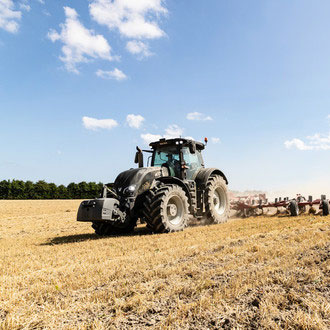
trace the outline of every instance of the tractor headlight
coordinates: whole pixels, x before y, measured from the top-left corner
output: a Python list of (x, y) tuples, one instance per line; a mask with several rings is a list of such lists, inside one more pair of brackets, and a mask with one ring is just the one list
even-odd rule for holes
[(128, 187), (124, 189), (123, 193), (126, 195), (131, 195), (135, 192), (136, 186), (137, 185), (132, 185), (128, 186)]

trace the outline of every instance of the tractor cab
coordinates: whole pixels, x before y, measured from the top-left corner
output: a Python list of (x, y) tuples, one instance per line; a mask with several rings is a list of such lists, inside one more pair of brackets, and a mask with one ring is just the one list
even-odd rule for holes
[[(206, 147), (203, 143), (194, 141), (189, 139), (179, 138), (174, 139), (160, 139), (159, 141), (151, 143), (150, 146), (152, 149), (151, 167), (158, 167), (167, 168), (169, 176), (180, 178), (182, 180), (193, 180), (197, 172), (202, 168), (204, 168), (204, 163), (201, 152)], [(137, 159), (140, 157), (137, 153)], [(143, 166), (143, 160), (141, 165)]]

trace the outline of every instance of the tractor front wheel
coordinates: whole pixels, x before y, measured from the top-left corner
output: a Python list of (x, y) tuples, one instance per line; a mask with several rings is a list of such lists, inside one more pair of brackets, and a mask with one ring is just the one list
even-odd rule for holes
[(174, 232), (183, 230), (187, 225), (189, 213), (188, 208), (188, 199), (182, 188), (174, 184), (172, 185), (163, 185), (148, 195), (144, 204), (144, 214), (147, 225), (151, 230), (157, 233)]
[(106, 236), (122, 234), (127, 234), (133, 231), (136, 225), (137, 221), (137, 219), (135, 219), (127, 218), (125, 222), (121, 223), (117, 223), (97, 222), (93, 222), (92, 227), (94, 229), (96, 234), (100, 236)]
[(94, 229), (96, 234), (100, 236), (108, 236), (112, 234), (113, 234), (113, 229), (111, 224), (103, 222), (93, 222), (92, 224), (92, 228)]

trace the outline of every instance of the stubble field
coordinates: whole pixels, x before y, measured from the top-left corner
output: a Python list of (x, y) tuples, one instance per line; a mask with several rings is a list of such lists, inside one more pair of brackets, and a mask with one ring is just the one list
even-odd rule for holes
[(187, 228), (184, 232), (151, 236), (144, 227), (139, 227), (133, 236), (98, 238), (88, 224), (75, 222), (76, 211), (80, 201), (0, 201), (0, 329), (53, 329), (161, 328), (275, 328), (330, 329), (330, 218), (308, 215), (295, 218), (285, 217), (261, 217), (246, 219), (233, 219), (222, 225)]

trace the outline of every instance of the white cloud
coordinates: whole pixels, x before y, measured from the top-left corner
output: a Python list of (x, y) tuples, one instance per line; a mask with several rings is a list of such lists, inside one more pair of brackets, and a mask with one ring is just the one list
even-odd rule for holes
[(126, 118), (126, 121), (131, 128), (134, 128), (139, 129), (142, 125), (145, 120), (145, 118), (140, 115), (129, 114)]
[(39, 3), (44, 5), (45, 3), (45, 1), (43, 0), (38, 0)]
[(157, 141), (162, 138), (162, 136), (161, 135), (157, 135), (148, 133), (146, 134), (141, 134), (141, 137), (145, 144), (149, 145), (152, 141), (153, 142)]
[(101, 35), (97, 34), (92, 30), (85, 28), (79, 20), (77, 12), (73, 9), (69, 7), (64, 7), (66, 19), (64, 23), (60, 25), (61, 31), (60, 33), (54, 30), (50, 30), (47, 37), (53, 42), (60, 40), (63, 44), (62, 51), (63, 55), (59, 58), (64, 63), (67, 70), (74, 73), (79, 73), (77, 66), (80, 63), (84, 63), (97, 58), (110, 61), (114, 58), (111, 55), (111, 48), (106, 39)]
[(105, 71), (100, 69), (96, 71), (96, 75), (101, 78), (106, 79), (113, 79), (119, 81), (121, 81), (127, 79), (127, 76), (120, 70), (116, 68), (114, 70), (110, 71)]
[[(148, 144), (152, 142), (157, 141), (162, 138), (171, 139), (178, 138), (182, 136), (184, 131), (184, 129), (175, 124), (171, 125), (169, 125), (165, 130), (165, 134), (163, 135), (153, 134), (149, 133), (145, 134), (141, 134), (141, 137), (146, 144)], [(191, 137), (187, 137), (185, 138), (189, 138)]]
[(31, 9), (30, 5), (29, 5), (25, 3), (21, 3), (19, 6), (21, 10), (25, 10), (25, 11), (29, 12)]
[(107, 26), (110, 30), (117, 29), (122, 36), (131, 38), (142, 39), (140, 38), (153, 39), (162, 37), (166, 34), (159, 27), (158, 22), (160, 15), (167, 13), (167, 9), (162, 5), (163, 1), (159, 0), (93, 0), (90, 6), (89, 4), (91, 17), (100, 24)]
[(199, 112), (191, 112), (193, 113), (188, 113), (186, 117), (188, 120), (197, 121), (211, 121), (213, 120), (212, 117), (211, 117)]
[(315, 134), (315, 135), (306, 137), (308, 141), (307, 143), (297, 138), (295, 138), (291, 140), (285, 141), (284, 144), (287, 149), (296, 148), (303, 151), (310, 150), (330, 150), (330, 134), (326, 136), (326, 135)]
[(215, 144), (219, 144), (220, 142), (220, 138), (216, 137), (212, 137), (211, 140), (212, 143)]
[(51, 16), (50, 12), (47, 10), (45, 9), (41, 12), (46, 16)]
[(85, 116), (82, 119), (83, 124), (85, 128), (91, 130), (106, 129), (110, 130), (113, 128), (118, 126), (118, 122), (116, 120), (112, 119), (97, 119)]
[(311, 147), (306, 145), (302, 140), (295, 138), (294, 139), (285, 141), (284, 144), (287, 149), (296, 148), (300, 150), (311, 150)]
[(18, 31), (19, 27), (18, 21), (21, 19), (22, 14), (20, 11), (16, 11), (15, 9), (14, 2), (11, 0), (0, 0), (0, 27), (8, 32), (12, 33), (16, 33)]
[(183, 135), (184, 129), (180, 127), (177, 125), (174, 124), (169, 126), (165, 129), (165, 133), (164, 137), (168, 139), (181, 137)]
[(135, 55), (137, 55), (141, 58), (149, 57), (149, 56), (153, 55), (150, 51), (148, 45), (141, 41), (138, 41), (135, 40), (127, 42), (126, 47), (127, 50), (131, 53)]
[[(309, 136), (306, 137), (306, 142), (302, 140), (297, 138), (293, 138), (292, 140), (288, 140), (284, 142), (284, 144), (287, 149), (296, 148), (296, 149), (304, 151), (309, 150), (330, 150), (330, 132), (326, 135), (317, 133), (313, 135)], [(326, 117), (329, 121), (330, 119), (330, 114)]]

